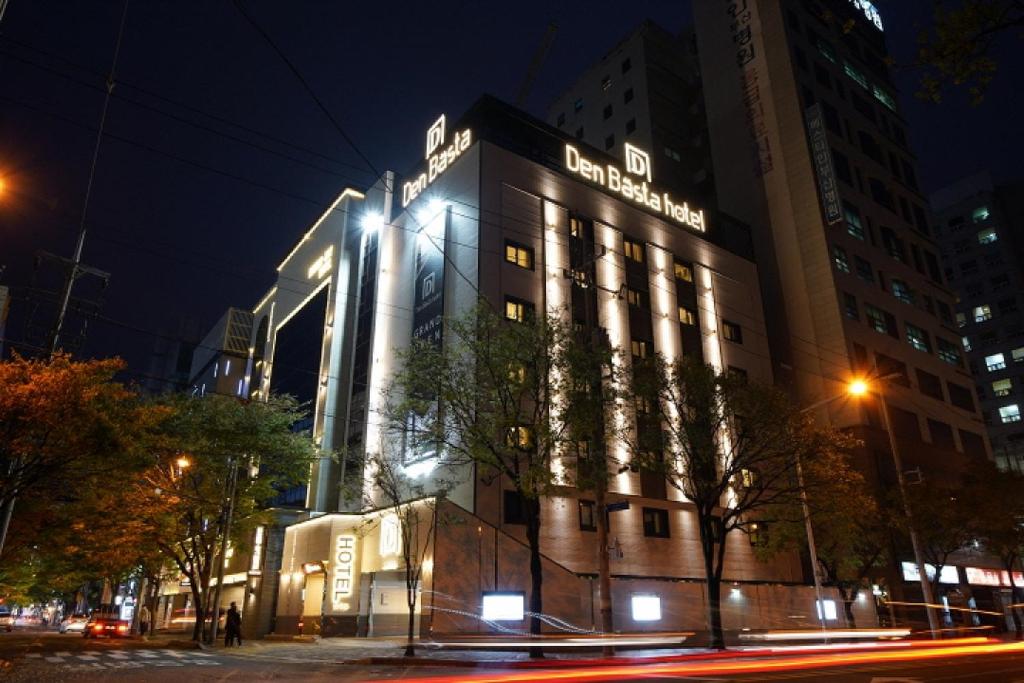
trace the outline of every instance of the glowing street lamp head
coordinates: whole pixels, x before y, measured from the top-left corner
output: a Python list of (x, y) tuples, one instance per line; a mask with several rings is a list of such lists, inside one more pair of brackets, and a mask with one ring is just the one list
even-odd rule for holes
[(368, 232), (378, 232), (384, 225), (384, 216), (378, 212), (367, 212), (362, 219), (362, 228)]
[(869, 387), (867, 382), (861, 379), (857, 379), (850, 382), (847, 389), (849, 394), (855, 396), (864, 396), (868, 391)]
[(179, 469), (185, 469), (191, 466), (191, 460), (186, 456), (181, 456), (176, 459), (176, 464)]

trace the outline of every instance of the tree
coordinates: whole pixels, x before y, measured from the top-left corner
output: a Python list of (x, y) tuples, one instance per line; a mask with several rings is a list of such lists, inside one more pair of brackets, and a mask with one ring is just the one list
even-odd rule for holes
[[(857, 627), (853, 607), (861, 591), (868, 588), (872, 571), (884, 565), (888, 537), (887, 515), (867, 489), (863, 476), (844, 463), (844, 470), (837, 477), (831, 468), (842, 461), (831, 458), (824, 460), (813, 460), (804, 467), (804, 479), (818, 562), (817, 571), (824, 585), (834, 586), (840, 592), (848, 627)], [(757, 546), (759, 556), (767, 557), (782, 551), (805, 548), (807, 543), (806, 529), (795, 510), (784, 515), (773, 525), (765, 543)]]
[(981, 102), (998, 69), (998, 61), (994, 53), (997, 42), (1006, 33), (1024, 28), (1024, 0), (965, 0), (952, 8), (936, 1), (934, 7), (933, 25), (919, 34), (916, 65), (923, 68), (919, 97), (934, 102), (940, 102), (947, 87), (965, 88), (975, 104)]
[[(921, 482), (906, 486), (906, 499), (912, 513), (923, 561), (933, 567), (934, 574), (928, 578), (933, 595), (937, 600), (944, 593), (940, 580), (943, 568), (948, 565), (951, 557), (955, 554), (972, 548), (979, 532), (977, 512), (964, 495), (965, 481), (953, 483), (925, 477)], [(906, 515), (894, 515), (896, 522), (908, 531)]]
[[(193, 639), (200, 640), (206, 618), (217, 619), (219, 606), (212, 604), (210, 588), (229, 514), (233, 519), (227, 541), (242, 548), (255, 526), (265, 521), (268, 514), (262, 507), (283, 488), (304, 481), (315, 454), (309, 435), (292, 431), (292, 425), (305, 416), (293, 398), (273, 395), (266, 401), (248, 401), (214, 394), (198, 399), (173, 394), (162, 399), (173, 411), (163, 427), (164, 439), (157, 463), (148, 469), (138, 486), (141, 495), (148, 496), (149, 513), (144, 518), (148, 533), (156, 539), (160, 549), (189, 581), (196, 615)], [(228, 497), (234, 480), (234, 497)]]
[[(969, 476), (969, 485), (966, 502), (976, 510), (980, 540), (986, 551), (998, 556), (1010, 584), (1013, 604), (1024, 603), (1024, 587), (1018, 585), (1013, 572), (1023, 570), (1022, 555), (1024, 551), (1024, 497), (1021, 493), (1024, 489), (1024, 475), (1010, 471), (999, 471), (992, 462), (975, 463)], [(1018, 608), (1011, 608), (1011, 613), (1018, 639), (1024, 637), (1024, 628)]]
[(68, 355), (58, 354), (49, 359), (34, 360), (17, 357), (0, 363), (0, 470), (4, 475), (0, 480), (0, 553), (17, 498), (28, 496), (58, 503), (73, 502), (75, 498), (89, 493), (89, 483), (127, 474), (140, 466), (147, 456), (146, 436), (163, 417), (162, 410), (142, 403), (135, 393), (112, 379), (124, 365), (119, 359), (73, 362)]
[[(441, 519), (438, 505), (450, 488), (451, 482), (435, 482), (429, 497), (425, 486), (405, 475), (400, 452), (376, 453), (368, 459), (374, 496), (365, 495), (366, 507), (377, 507), (382, 503), (391, 509), (403, 560), (408, 613), (407, 638), (404, 656), (415, 657), (415, 615), (423, 574), (427, 566), (427, 555), (431, 551)], [(373, 523), (381, 526), (380, 533), (384, 533), (385, 516), (377, 518)]]
[(799, 508), (799, 490), (795, 469), (798, 455), (806, 463), (818, 463), (841, 476), (845, 469), (839, 452), (854, 443), (842, 433), (814, 428), (811, 417), (795, 409), (779, 389), (749, 381), (734, 372), (721, 373), (697, 360), (685, 357), (670, 361), (659, 355), (633, 371), (639, 400), (651, 414), (646, 416), (631, 446), (637, 465), (662, 474), (669, 486), (681, 492), (694, 509), (698, 525), (708, 596), (707, 619), (711, 647), (724, 648), (721, 608), (721, 586), (729, 534), (738, 531), (749, 534)]
[[(562, 399), (569, 391), (566, 351), (574, 342), (570, 330), (554, 316), (526, 316), (520, 321), (510, 321), (496, 314), (483, 302), (466, 315), (446, 321), (444, 344), (440, 346), (416, 340), (400, 358), (400, 367), (389, 388), (386, 412), (392, 431), (404, 433), (408, 449), (416, 453), (437, 451), (448, 466), (474, 464), (483, 481), (510, 483), (522, 512), (530, 558), (531, 591), (529, 601), (530, 633), (540, 635), (542, 618), (541, 499), (565, 481), (566, 454), (573, 435), (561, 413), (566, 408)], [(540, 649), (534, 648), (530, 656), (541, 657)]]

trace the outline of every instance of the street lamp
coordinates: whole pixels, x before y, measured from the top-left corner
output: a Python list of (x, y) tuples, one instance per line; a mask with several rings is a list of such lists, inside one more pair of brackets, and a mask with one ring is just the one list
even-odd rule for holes
[(191, 460), (186, 456), (182, 455), (176, 459), (175, 463), (180, 470), (184, 470), (191, 466)]
[(913, 520), (912, 511), (906, 493), (902, 463), (891, 421), (889, 409), (883, 390), (884, 382), (901, 374), (892, 373), (876, 380), (874, 390), (867, 379), (854, 379), (848, 386), (848, 393), (854, 396), (873, 394), (878, 398), (881, 408), (884, 428), (888, 438), (896, 474), (899, 491), (907, 523), (915, 561), (917, 566), (928, 623), (934, 637), (938, 633), (939, 626), (937, 617), (932, 606), (934, 602), (921, 551), (919, 541)]

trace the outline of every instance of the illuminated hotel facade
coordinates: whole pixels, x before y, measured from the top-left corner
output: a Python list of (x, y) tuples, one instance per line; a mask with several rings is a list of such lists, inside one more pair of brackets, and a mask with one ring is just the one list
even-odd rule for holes
[[(548, 312), (583, 320), (588, 302), (612, 344), (628, 354), (691, 355), (719, 369), (746, 373), (753, 381), (773, 381), (757, 275), (746, 226), (687, 196), (685, 188), (661, 185), (646, 150), (626, 147), (623, 159), (614, 158), (491, 98), (482, 98), (459, 122), (439, 118), (428, 132), (422, 167), (402, 179), (389, 173), (364, 193), (347, 189), (279, 265), (279, 281), (254, 307), (252, 356), (248, 370), (252, 395), (286, 391), (313, 402), (312, 438), (326, 455), (312, 469), (306, 502), (310, 515), (285, 531), (277, 590), (275, 632), (374, 636), (404, 632), (406, 610), (404, 578), (394, 516), (363, 482), (362, 455), (377, 452), (389, 437), (380, 422), (382, 391), (396, 369), (396, 353), (416, 338), (441, 338), (445, 319), (470, 311), (482, 295), (498, 310)], [(705, 611), (699, 535), (690, 505), (656, 476), (627, 470), (613, 479), (608, 498), (625, 508), (610, 515), (611, 549), (597, 549), (592, 496), (567, 485), (543, 501), (541, 540), (544, 571), (544, 611), (565, 631), (595, 629), (598, 552), (610, 552), (617, 631), (703, 629)], [(485, 595), (521, 600), (530, 590), (525, 529), (508, 482), (483, 482), (471, 468), (454, 474), (460, 484), (446, 496), (444, 515), (461, 521), (441, 526), (428, 554), (417, 628), (426, 635), (524, 630), (525, 620), (485, 621)], [(792, 626), (794, 614), (813, 624), (814, 599), (796, 553), (758, 562), (746, 536), (730, 537), (725, 620), (727, 628)], [(453, 474), (430, 459), (404, 462), (406, 473), (430, 491), (434, 476)], [(573, 282), (573, 270), (590, 267), (598, 291), (595, 304)], [(858, 625), (874, 622), (874, 606), (858, 603)]]

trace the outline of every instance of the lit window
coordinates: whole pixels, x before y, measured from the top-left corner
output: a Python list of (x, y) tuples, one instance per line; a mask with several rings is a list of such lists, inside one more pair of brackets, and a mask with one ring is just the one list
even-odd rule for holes
[(216, 378), (218, 377), (219, 363), (220, 362), (215, 362), (213, 370), (213, 377)]
[(582, 222), (577, 218), (570, 218), (570, 235), (573, 237), (582, 237), (583, 232), (582, 229)]
[(1005, 357), (1003, 353), (999, 353), (991, 355), (985, 357), (985, 362), (987, 370), (991, 372), (1007, 368), (1006, 367)]
[(972, 346), (969, 337), (965, 336), (962, 339), (962, 344), (963, 348), (966, 352), (970, 352), (972, 350)]
[(505, 315), (506, 319), (520, 322), (524, 322), (529, 314), (532, 312), (532, 306), (525, 302), (519, 300), (508, 298), (505, 303)]
[(992, 315), (990, 305), (984, 304), (983, 305), (977, 306), (973, 308), (973, 316), (974, 322), (983, 322), (991, 319)]
[(750, 523), (748, 530), (748, 536), (751, 546), (756, 547), (764, 547), (767, 543), (768, 540), (766, 531), (763, 524), (755, 523)]
[(824, 600), (822, 601), (816, 601), (817, 612), (819, 620), (837, 620), (837, 608), (835, 600)]
[(626, 298), (629, 305), (640, 308), (644, 308), (643, 294), (636, 290), (627, 287), (626, 292)]
[(532, 447), (533, 439), (532, 431), (529, 426), (522, 425), (509, 428), (507, 442), (509, 447), (521, 449), (528, 449)]
[(631, 353), (634, 358), (643, 359), (647, 358), (648, 352), (647, 341), (632, 340), (631, 343)]
[(740, 471), (740, 477), (743, 488), (751, 489), (757, 484), (757, 475), (753, 470), (742, 468)]
[(677, 262), (674, 263), (674, 273), (676, 279), (688, 282), (693, 282), (693, 273), (692, 268), (688, 265)]
[(226, 375), (230, 375), (231, 361), (230, 359), (229, 359), (225, 361), (224, 370), (224, 374)]
[(844, 202), (844, 216), (846, 221), (848, 233), (861, 241), (865, 240), (865, 235), (863, 226), (859, 212), (854, 206), (848, 203)]
[(832, 63), (837, 63), (837, 59), (835, 51), (832, 45), (819, 38), (815, 42), (820, 54)]
[(870, 326), (876, 331), (883, 334), (889, 333), (885, 312), (870, 304), (865, 303), (864, 307), (867, 320)]
[(692, 326), (695, 325), (695, 316), (692, 310), (683, 306), (679, 306), (678, 309), (679, 321), (683, 324)]
[(963, 363), (960, 351), (954, 343), (940, 337), (937, 337), (937, 354), (940, 359), (954, 366), (962, 366)]
[(1002, 423), (1013, 423), (1021, 421), (1021, 416), (1018, 404), (1011, 404), (1011, 405), (1000, 407), (999, 412), (1000, 418)]
[(977, 233), (977, 239), (978, 243), (984, 245), (994, 243), (999, 239), (995, 228), (988, 228)]
[(642, 263), (644, 260), (644, 252), (643, 247), (641, 244), (628, 240), (624, 240), (624, 252), (626, 257), (633, 261)]
[(533, 250), (524, 246), (510, 241), (506, 241), (505, 261), (526, 269), (533, 269)]
[(869, 88), (868, 82), (863, 73), (847, 61), (844, 61), (843, 65), (845, 73), (864, 88), (867, 89)]
[(1011, 356), (1014, 363), (1020, 363), (1024, 362), (1024, 347), (1019, 347), (1011, 350)]
[(729, 341), (742, 344), (742, 330), (740, 325), (728, 321), (722, 320), (722, 330), (724, 338)]
[(1012, 380), (1008, 378), (995, 381), (991, 383), (993, 394), (998, 397), (1008, 396), (1012, 391)]
[(894, 278), (891, 282), (891, 287), (893, 295), (902, 302), (909, 304), (914, 304), (914, 296), (912, 291), (909, 287), (906, 282)]
[(966, 315), (962, 312), (957, 312), (956, 315), (956, 323), (958, 327), (964, 327), (967, 322)]
[(601, 85), (603, 90), (608, 90), (611, 86), (612, 82), (610, 76), (605, 76), (602, 80)]
[(659, 621), (661, 618), (661, 601), (660, 597), (653, 595), (633, 595), (631, 598), (631, 612), (633, 621)]
[(929, 353), (931, 352), (931, 347), (929, 335), (926, 331), (909, 323), (905, 323), (906, 335), (907, 342), (916, 349), (922, 351)]
[(972, 221), (976, 223), (982, 222), (986, 220), (990, 217), (990, 213), (988, 207), (983, 206), (975, 209), (972, 213)]
[(872, 91), (875, 98), (892, 111), (896, 111), (896, 104), (894, 98), (886, 91), (878, 86), (873, 84), (872, 87)]
[(834, 264), (838, 270), (844, 273), (850, 273), (850, 267), (846, 251), (840, 246), (837, 245), (833, 247), (832, 253)]

